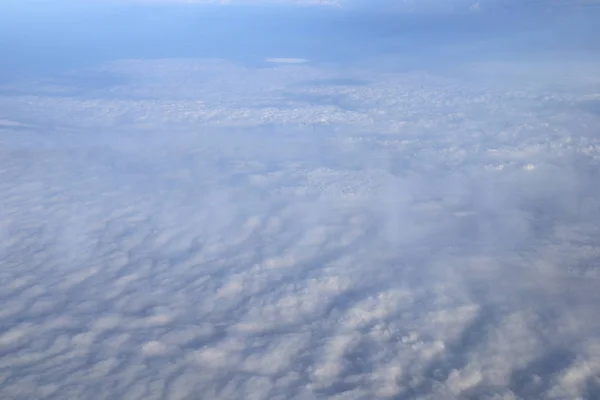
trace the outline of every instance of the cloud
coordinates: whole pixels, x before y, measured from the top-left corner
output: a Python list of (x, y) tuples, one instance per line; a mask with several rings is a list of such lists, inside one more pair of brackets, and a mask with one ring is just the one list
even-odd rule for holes
[(91, 72), (124, 77), (116, 83), (72, 96), (68, 90), (16, 90), (0, 97), (3, 118), (26, 125), (4, 124), (0, 150), (0, 328), (0, 397), (13, 398), (204, 398), (296, 399), (335, 398), (592, 398), (598, 394), (597, 283), (598, 168), (597, 115), (592, 104), (598, 91), (596, 59), (577, 62), (463, 60), (458, 70), (381, 71), (381, 64), (333, 66), (308, 63), (251, 67), (218, 60), (124, 60), (103, 64)]
[(272, 63), (293, 64), (301, 64), (307, 62), (308, 60), (301, 58), (267, 58), (266, 61)]

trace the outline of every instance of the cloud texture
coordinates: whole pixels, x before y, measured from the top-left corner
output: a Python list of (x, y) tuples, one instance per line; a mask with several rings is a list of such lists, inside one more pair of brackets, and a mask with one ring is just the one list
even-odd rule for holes
[(554, 399), (597, 398), (600, 394), (600, 327), (597, 323), (600, 197), (598, 191), (600, 61), (594, 51), (544, 52), (539, 47), (523, 53), (473, 52), (501, 43), (480, 35), (463, 42), (448, 41), (437, 47), (421, 37), (424, 52), (361, 54), (361, 60), (327, 62), (289, 51), (246, 62), (191, 58), (117, 59), (0, 84), (0, 396), (10, 399), (406, 399)]

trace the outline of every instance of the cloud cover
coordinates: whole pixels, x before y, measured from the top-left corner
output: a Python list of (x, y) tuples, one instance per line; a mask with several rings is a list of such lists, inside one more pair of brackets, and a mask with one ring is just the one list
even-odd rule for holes
[[(0, 336), (2, 392), (6, 398), (270, 398), (528, 398), (594, 397), (600, 370), (598, 326), (594, 318), (597, 303), (597, 192), (594, 187), (598, 143), (582, 129), (598, 117), (576, 111), (546, 112), (552, 103), (577, 101), (584, 93), (539, 101), (542, 89), (522, 90), (503, 85), (488, 88), (425, 75), (393, 74), (380, 77), (365, 86), (326, 84), (329, 73), (303, 64), (252, 71), (220, 62), (121, 62), (106, 68), (135, 76), (140, 82), (110, 89), (113, 96), (92, 100), (38, 96), (3, 97), (3, 108), (17, 118), (32, 114), (60, 127), (49, 137), (36, 129), (15, 130), (15, 124), (4, 125), (1, 177), (2, 332)], [(334, 93), (360, 97), (361, 108), (352, 112), (281, 97), (279, 109), (243, 107), (266, 89), (239, 86), (250, 77), (271, 87), (268, 98), (274, 101), (286, 91)], [(232, 84), (221, 116), (206, 93), (203, 107), (194, 99), (177, 101), (190, 87), (186, 75), (220, 75), (221, 85)], [(332, 121), (337, 111), (356, 124), (319, 123), (320, 107)], [(144, 100), (147, 92), (165, 93), (153, 101)], [(263, 126), (268, 114), (277, 127), (269, 130)], [(60, 109), (75, 117), (66, 126)], [(128, 92), (139, 99), (117, 100)], [(298, 78), (320, 84), (298, 85)]]
[[(2, 84), (0, 99), (0, 335), (0, 397), (15, 399), (42, 398), (212, 399), (533, 398), (596, 398), (599, 389), (598, 262), (598, 142), (599, 60), (593, 52), (552, 55), (531, 51), (526, 58), (493, 54), (468, 59), (472, 42), (451, 43), (434, 55), (453, 53), (453, 57), (426, 59), (409, 69), (401, 60), (367, 52), (360, 62), (243, 65), (239, 62), (189, 59), (118, 60), (80, 69)], [(304, 55), (274, 53), (268, 58), (299, 58)]]

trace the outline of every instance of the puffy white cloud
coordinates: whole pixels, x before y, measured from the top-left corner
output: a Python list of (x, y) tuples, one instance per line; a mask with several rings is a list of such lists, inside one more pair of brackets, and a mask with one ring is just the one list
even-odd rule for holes
[(597, 292), (598, 158), (598, 114), (588, 108), (600, 89), (595, 73), (598, 61), (564, 62), (545, 67), (538, 63), (465, 63), (459, 72), (375, 72), (369, 68), (330, 67), (307, 63), (251, 68), (219, 61), (164, 60), (122, 61), (101, 65), (96, 72), (122, 75), (125, 82), (89, 91), (82, 96), (68, 95), (68, 84), (19, 91), (18, 83), (0, 97), (3, 122), (0, 151), (0, 398), (240, 398), (263, 399), (368, 398), (591, 398), (598, 393)]

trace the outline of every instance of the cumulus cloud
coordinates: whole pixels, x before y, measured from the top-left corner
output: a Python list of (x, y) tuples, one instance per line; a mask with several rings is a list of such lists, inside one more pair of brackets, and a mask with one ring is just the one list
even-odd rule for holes
[(0, 397), (15, 399), (44, 398), (208, 399), (537, 398), (553, 399), (598, 397), (600, 367), (597, 311), (598, 249), (598, 114), (593, 106), (599, 91), (597, 58), (569, 60), (465, 60), (459, 69), (398, 71), (375, 63), (343, 66), (312, 63), (273, 63), (251, 67), (220, 60), (123, 60), (105, 63), (81, 74), (120, 76), (116, 82), (72, 95), (79, 78), (49, 85), (44, 80), (0, 93), (0, 368)]

